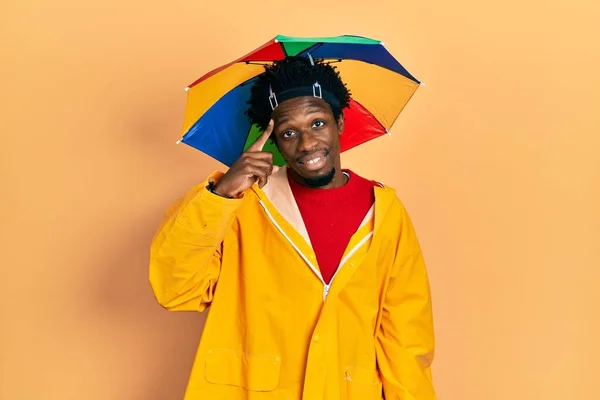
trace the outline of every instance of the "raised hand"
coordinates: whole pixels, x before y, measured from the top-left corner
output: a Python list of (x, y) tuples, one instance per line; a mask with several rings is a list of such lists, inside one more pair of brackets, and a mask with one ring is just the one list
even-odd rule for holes
[(241, 193), (257, 182), (261, 188), (266, 184), (270, 176), (277, 168), (273, 163), (273, 154), (268, 152), (264, 152), (263, 148), (272, 132), (274, 124), (272, 119), (263, 133), (236, 161), (216, 185), (214, 188), (214, 193), (221, 196), (235, 198), (239, 197)]

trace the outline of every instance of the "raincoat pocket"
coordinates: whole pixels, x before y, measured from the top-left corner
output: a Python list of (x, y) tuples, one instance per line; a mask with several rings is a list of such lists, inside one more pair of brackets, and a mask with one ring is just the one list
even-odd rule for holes
[(345, 379), (345, 400), (381, 400), (383, 397), (382, 391), (383, 391), (382, 383), (379, 378), (377, 371), (358, 367), (350, 367), (346, 370)]
[(208, 351), (205, 366), (205, 379), (210, 383), (218, 385), (222, 385), (237, 386), (249, 391), (265, 392), (274, 390), (277, 386), (279, 382), (281, 360), (279, 356), (266, 355), (262, 354), (251, 354), (233, 350), (219, 349), (213, 349)]

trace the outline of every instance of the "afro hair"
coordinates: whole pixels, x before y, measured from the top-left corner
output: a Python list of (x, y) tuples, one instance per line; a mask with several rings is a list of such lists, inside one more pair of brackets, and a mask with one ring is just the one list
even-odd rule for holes
[(258, 76), (251, 89), (251, 95), (248, 103), (250, 108), (245, 112), (251, 123), (256, 125), (264, 132), (271, 118), (272, 110), (269, 100), (270, 88), (276, 93), (302, 86), (312, 86), (317, 80), (323, 91), (329, 92), (338, 102), (328, 102), (332, 109), (333, 114), (336, 120), (341, 116), (343, 109), (349, 106), (351, 94), (342, 80), (336, 68), (329, 63), (317, 59), (313, 60), (302, 56), (290, 56), (284, 59), (265, 65), (265, 72)]

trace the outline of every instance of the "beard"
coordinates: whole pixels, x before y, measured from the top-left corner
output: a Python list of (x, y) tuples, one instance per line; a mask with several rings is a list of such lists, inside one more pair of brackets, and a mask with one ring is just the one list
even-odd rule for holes
[(302, 177), (306, 185), (312, 188), (319, 188), (327, 185), (332, 182), (336, 171), (334, 166), (329, 173), (320, 176), (307, 178), (306, 177)]

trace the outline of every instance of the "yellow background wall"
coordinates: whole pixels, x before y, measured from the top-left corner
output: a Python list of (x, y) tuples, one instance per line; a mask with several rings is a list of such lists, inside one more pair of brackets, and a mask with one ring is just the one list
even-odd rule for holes
[(61, 0), (51, 1), (13, 0), (0, 4), (0, 199), (1, 287), (0, 318), (0, 400), (180, 400), (203, 322), (203, 315), (166, 313), (155, 303), (147, 281), (148, 245), (163, 211), (173, 200), (220, 165), (194, 149), (173, 143), (179, 138), (185, 100), (184, 87), (205, 72), (243, 54), (277, 34), (317, 36), (355, 34), (381, 39), (411, 73), (425, 81), (389, 135), (344, 154), (344, 166), (396, 187), (414, 219), (428, 262), (434, 298), (438, 349), (434, 372), (440, 400), (599, 400), (600, 230), (600, 2), (593, 0), (517, 1), (307, 1), (299, 2), (221, 1)]

